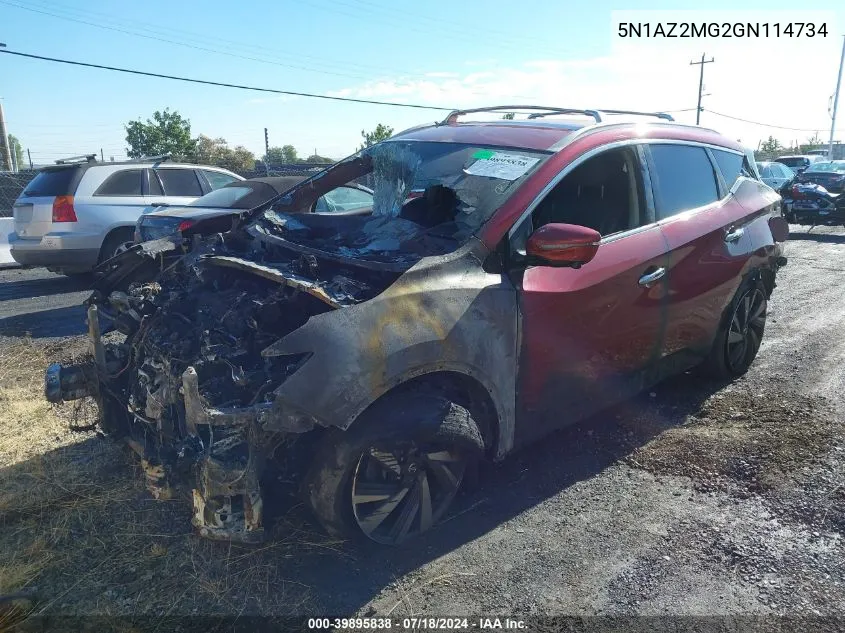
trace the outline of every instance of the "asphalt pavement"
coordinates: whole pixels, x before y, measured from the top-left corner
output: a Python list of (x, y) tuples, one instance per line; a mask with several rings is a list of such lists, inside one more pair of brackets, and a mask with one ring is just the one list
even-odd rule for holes
[(14, 269), (0, 270), (0, 336), (19, 337), (28, 335), (34, 338), (58, 338), (85, 333), (85, 310), (81, 303), (89, 296), (90, 277), (68, 277), (51, 273), (40, 269)]

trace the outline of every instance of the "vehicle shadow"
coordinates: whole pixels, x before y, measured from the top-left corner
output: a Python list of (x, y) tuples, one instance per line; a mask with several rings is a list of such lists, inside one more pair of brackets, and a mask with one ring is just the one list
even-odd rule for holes
[(813, 241), (822, 243), (845, 244), (845, 234), (823, 233), (816, 233), (805, 231), (790, 231), (789, 238), (790, 241)]
[(81, 275), (80, 276), (31, 279), (0, 283), (0, 301), (5, 300), (21, 299), (54, 295), (89, 290), (93, 281), (93, 277)]
[[(153, 501), (145, 491), (138, 463), (114, 442), (93, 438), (43, 454), (0, 471), (3, 481), (27, 483), (33, 472), (48, 473), (60, 480), (54, 492), (63, 502), (27, 499), (26, 507), (38, 507), (40, 514), (30, 533), (13, 524), (26, 520), (25, 511), (10, 502), (0, 507), (0, 552), (25, 551), (24, 538), (45, 539), (62, 549), (49, 559), (56, 565), (38, 578), (38, 598), (46, 613), (85, 615), (114, 599), (113, 613), (169, 612), (173, 615), (224, 613), (250, 615), (351, 615), (406, 574), (474, 540), (581, 481), (589, 480), (667, 429), (680, 424), (723, 384), (704, 381), (690, 373), (663, 382), (653, 391), (551, 435), (543, 441), (518, 452), (500, 464), (482, 467), (478, 486), (460, 496), (449, 516), (421, 540), (398, 548), (339, 543), (323, 535), (300, 506), (289, 507), (267, 543), (252, 548), (212, 542), (190, 534), (190, 507), (187, 498), (169, 502)], [(97, 586), (88, 593), (77, 579), (95, 570)], [(196, 600), (173, 605), (174, 596), (197, 595)], [(59, 529), (68, 532), (66, 541), (48, 535)], [(78, 505), (68, 504), (69, 499), (81, 489)], [(65, 595), (70, 586), (75, 587), (72, 602)], [(158, 549), (166, 551), (166, 556), (150, 555)], [(43, 483), (34, 495), (45, 494)]]
[(0, 336), (16, 337), (27, 336), (34, 338), (63, 337), (82, 334), (86, 331), (85, 318), (85, 307), (81, 305), (73, 305), (0, 318)]

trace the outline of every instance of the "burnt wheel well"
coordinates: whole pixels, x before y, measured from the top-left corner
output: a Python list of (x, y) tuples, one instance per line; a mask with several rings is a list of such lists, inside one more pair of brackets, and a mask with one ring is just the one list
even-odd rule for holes
[(487, 389), (476, 379), (463, 373), (451, 371), (438, 371), (413, 378), (393, 388), (381, 396), (376, 402), (388, 397), (395, 397), (409, 392), (420, 393), (429, 392), (446, 398), (464, 407), (469, 411), (479, 428), (484, 442), (485, 453), (493, 455), (498, 441), (499, 421), (494, 403)]

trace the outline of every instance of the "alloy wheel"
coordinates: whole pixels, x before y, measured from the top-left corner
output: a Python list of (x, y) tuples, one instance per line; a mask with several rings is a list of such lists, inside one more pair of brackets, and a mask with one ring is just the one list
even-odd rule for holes
[(421, 446), (410, 441), (392, 446), (371, 447), (363, 453), (354, 471), (351, 494), (353, 513), (358, 526), (369, 539), (384, 544), (395, 545), (412, 538), (426, 531), (444, 515), (459, 488), (466, 468), (466, 461), (459, 452), (443, 446), (431, 445)]
[(125, 252), (133, 246), (133, 242), (124, 242), (119, 245), (115, 250), (112, 255), (113, 258)]
[(726, 361), (729, 369), (735, 374), (744, 371), (752, 362), (761, 343), (765, 325), (767, 302), (764, 294), (760, 288), (753, 288), (746, 292), (740, 299), (735, 307), (729, 327), (726, 346)]

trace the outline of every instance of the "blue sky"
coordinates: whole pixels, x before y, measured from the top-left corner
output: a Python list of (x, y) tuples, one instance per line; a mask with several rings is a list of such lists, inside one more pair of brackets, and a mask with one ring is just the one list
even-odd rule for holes
[[(845, 16), (841, 1), (814, 1), (811, 12), (791, 2), (743, 0), (743, 14), (730, 13), (739, 3), (718, 0), (694, 16), (716, 21), (774, 21), (825, 19), (831, 32), (827, 38), (714, 41), (621, 40), (613, 37), (615, 10), (661, 10), (653, 18), (684, 20), (683, 9), (697, 9), (703, 3), (651, 2), (623, 7), (614, 2), (564, 3), (559, 0), (534, 0), (527, 9), (511, 0), (427, 0), (307, 0), (302, 2), (255, 0), (242, 4), (213, 0), (147, 0), (143, 3), (96, 0), (0, 0), (0, 40), (11, 50), (169, 74), (289, 90), (451, 107), (510, 102), (586, 107), (682, 110), (694, 107), (699, 74), (688, 62), (705, 48), (717, 61), (706, 66), (704, 106), (720, 113), (803, 130), (777, 130), (704, 114), (702, 122), (752, 145), (772, 133), (783, 141), (810, 137), (816, 128), (826, 141), (829, 132), (828, 97), (834, 90)], [(169, 106), (191, 120), (193, 133), (219, 137), (262, 154), (264, 126), (269, 128), (271, 145), (293, 144), (303, 156), (317, 152), (337, 159), (354, 151), (362, 131), (382, 122), (399, 129), (438, 118), (439, 112), (285, 97), (118, 74), (0, 55), (0, 90), (8, 126), (38, 162), (103, 148), (106, 157), (124, 155), (124, 123)], [(841, 103), (839, 129), (845, 130), (845, 103)], [(678, 119), (691, 122), (695, 113), (680, 112)]]

